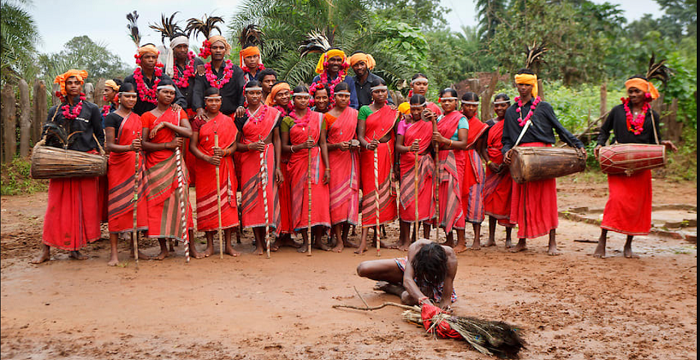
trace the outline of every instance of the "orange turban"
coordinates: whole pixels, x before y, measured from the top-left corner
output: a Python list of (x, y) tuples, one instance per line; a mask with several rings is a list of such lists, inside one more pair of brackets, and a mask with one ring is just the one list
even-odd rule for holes
[(321, 74), (325, 69), (324, 63), (328, 61), (328, 59), (332, 58), (337, 56), (342, 58), (343, 63), (347, 63), (347, 59), (346, 55), (342, 50), (336, 49), (331, 49), (325, 53), (320, 57), (315, 70), (316, 73)]
[(139, 56), (141, 56), (148, 53), (150, 54), (159, 55), (159, 51), (154, 45), (150, 44), (139, 47), (138, 52)]
[(648, 81), (641, 78), (633, 78), (625, 81), (625, 86), (628, 90), (633, 87), (643, 91), (650, 94), (652, 100), (657, 99), (660, 95), (658, 91), (652, 83)]
[(375, 68), (376, 63), (372, 55), (364, 53), (356, 53), (351, 56), (349, 60), (350, 64), (350, 66), (354, 66), (357, 62), (364, 61), (367, 66), (368, 69), (371, 70)]
[(519, 75), (515, 75), (515, 83), (518, 84), (528, 84), (533, 86), (532, 90), (531, 92), (532, 96), (536, 98), (538, 94), (537, 75), (525, 74), (517, 74)]
[(215, 36), (210, 36), (208, 40), (211, 46), (217, 42), (219, 42), (219, 41), (223, 43), (225, 47), (225, 56), (229, 56), (232, 46), (227, 42), (226, 38), (220, 35), (213, 35)]
[(275, 84), (271, 89), (270, 93), (267, 98), (265, 102), (266, 105), (271, 106), (275, 105), (275, 98), (277, 94), (278, 93), (283, 90), (291, 91), (290, 85), (288, 83), (282, 82), (281, 83)]
[(60, 84), (60, 91), (63, 96), (67, 95), (65, 88), (65, 81), (71, 77), (76, 77), (78, 81), (82, 84), (84, 84), (84, 80), (88, 77), (88, 73), (86, 70), (82, 70), (70, 69), (66, 73), (59, 75), (55, 78), (54, 83)]
[(244, 58), (247, 57), (257, 55), (261, 55), (259, 48), (256, 46), (250, 46), (243, 49), (239, 52), (240, 66), (242, 69), (244, 65)]

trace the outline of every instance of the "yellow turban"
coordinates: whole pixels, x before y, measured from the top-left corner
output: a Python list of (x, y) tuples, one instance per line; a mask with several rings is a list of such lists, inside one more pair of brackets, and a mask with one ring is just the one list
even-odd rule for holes
[(63, 96), (67, 95), (65, 88), (65, 81), (71, 77), (76, 77), (78, 81), (82, 84), (84, 84), (84, 80), (88, 77), (88, 73), (86, 70), (82, 70), (70, 69), (66, 73), (59, 75), (55, 78), (54, 83), (60, 84), (60, 91)]
[(407, 102), (402, 102), (398, 107), (398, 111), (402, 113), (407, 115), (410, 114), (410, 104)]
[(270, 93), (267, 98), (265, 102), (265, 105), (271, 106), (276, 105), (275, 100), (277, 93), (283, 90), (291, 91), (290, 85), (288, 83), (282, 82), (272, 86)]
[(528, 84), (533, 86), (532, 91), (532, 96), (537, 98), (538, 94), (537, 75), (525, 74), (518, 74), (516, 75), (515, 76), (515, 83), (518, 84)]
[(119, 91), (120, 87), (114, 80), (110, 79), (105, 81), (105, 86), (110, 88), (115, 91)]
[(342, 58), (343, 63), (346, 63), (347, 59), (346, 54), (342, 50), (336, 49), (331, 49), (325, 53), (320, 57), (315, 70), (316, 73), (321, 74), (325, 68), (324, 64), (331, 58), (337, 56)]
[(349, 60), (350, 62), (350, 66), (354, 66), (357, 62), (362, 61), (364, 61), (367, 66), (368, 69), (371, 70), (375, 68), (376, 63), (372, 55), (364, 53), (356, 53), (351, 56)]
[(643, 91), (646, 93), (649, 93), (652, 99), (657, 99), (659, 96), (659, 92), (652, 83), (641, 78), (633, 78), (625, 81), (625, 86), (628, 90), (633, 87)]
[(231, 48), (232, 48), (230, 44), (227, 42), (226, 38), (220, 35), (213, 35), (215, 36), (210, 36), (208, 40), (210, 44), (210, 46), (213, 46), (216, 42), (220, 42), (219, 41), (223, 43), (225, 47), (225, 56), (231, 55), (230, 54)]
[(156, 57), (159, 53), (159, 50), (153, 45), (151, 44), (147, 44), (149, 45), (145, 45), (139, 48), (138, 51), (139, 56), (141, 56), (147, 53), (156, 55)]

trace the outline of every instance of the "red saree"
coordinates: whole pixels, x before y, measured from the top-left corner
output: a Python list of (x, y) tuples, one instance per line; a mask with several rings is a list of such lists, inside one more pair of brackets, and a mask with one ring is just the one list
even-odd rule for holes
[[(434, 218), (435, 210), (433, 177), (434, 169), (434, 161), (428, 152), (432, 141), (432, 122), (419, 121), (410, 125), (404, 134), (403, 145), (410, 147), (415, 139), (419, 139), (418, 164), (418, 222)], [(399, 209), (400, 219), (405, 222), (413, 222), (416, 220), (415, 211), (415, 160), (416, 156), (414, 152), (409, 151), (401, 155), (400, 160), (401, 185), (400, 196), (400, 205)]]
[[(265, 210), (263, 194), (260, 152), (254, 151), (240, 152), (241, 170), (241, 217), (242, 225), (246, 228), (265, 227)], [(251, 118), (244, 124), (240, 141), (243, 144), (249, 144), (267, 138), (273, 130), (279, 116), (279, 110), (263, 104), (264, 108), (259, 109), (259, 117)], [(263, 156), (266, 160), (267, 184), (265, 188), (268, 205), (268, 222), (271, 229), (278, 230), (280, 223), (280, 207), (277, 188), (274, 181), (275, 165), (274, 145), (271, 143), (266, 145)], [(286, 177), (285, 184), (289, 181)]]
[(608, 175), (609, 197), (604, 210), (603, 219), (601, 224), (601, 228), (632, 236), (644, 236), (648, 235), (651, 228), (652, 194), (652, 179), (651, 170), (644, 170), (633, 173), (631, 176), (623, 175)]
[[(446, 233), (452, 231), (453, 227), (457, 229), (464, 229), (465, 225), (465, 218), (462, 206), (462, 196), (461, 185), (465, 166), (464, 151), (458, 150), (440, 150), (439, 153), (439, 213), (440, 217), (439, 222), (440, 226), (445, 228)], [(463, 116), (459, 111), (453, 111), (452, 112), (440, 118), (437, 125), (439, 133), (444, 137), (450, 139), (457, 132), (459, 121)]]
[[(184, 190), (185, 199), (183, 199), (186, 209), (181, 209), (181, 199), (178, 185), (177, 164), (174, 150), (165, 149), (146, 153), (146, 172), (148, 180), (148, 186), (146, 190), (146, 196), (148, 204), (148, 237), (155, 238), (174, 238), (178, 240), (183, 240), (182, 217), (182, 210), (187, 211), (187, 229), (194, 228), (191, 205), (189, 201), (189, 187), (187, 183)], [(161, 122), (167, 121), (179, 125), (179, 120), (187, 115), (183, 110), (178, 114), (169, 109), (157, 119), (151, 112), (147, 112), (142, 115), (143, 128), (151, 129)], [(171, 142), (175, 137), (175, 133), (167, 128), (161, 128), (150, 142), (157, 144)], [(187, 168), (181, 164), (183, 175), (187, 180)]]
[(483, 199), (484, 177), (484, 173), (482, 161), (477, 151), (473, 148), (475, 144), (488, 129), (488, 125), (484, 124), (475, 116), (469, 120), (469, 128), (467, 141), (468, 150), (465, 151), (465, 167), (462, 185), (462, 206), (467, 222), (478, 224), (484, 221), (484, 204)]
[[(487, 166), (485, 171), (484, 192), (484, 206), (485, 214), (498, 219), (501, 225), (513, 225), (509, 220), (511, 208), (512, 179), (508, 167), (504, 164), (500, 173), (493, 173)], [(501, 141), (503, 132), (503, 121), (499, 121), (489, 129), (487, 140), (487, 149), (490, 161), (496, 165), (501, 165), (503, 162), (503, 156), (501, 151), (503, 146)]]
[[(359, 154), (355, 151), (334, 150), (328, 152), (329, 164), (333, 164), (329, 186), (330, 212), (331, 224), (335, 225), (339, 223), (347, 222), (354, 225), (358, 225), (359, 211)], [(331, 127), (327, 129), (327, 138), (328, 144), (334, 144), (352, 140), (356, 137), (357, 116), (358, 111), (348, 106), (335, 121)]]
[[(112, 152), (109, 157), (108, 176), (108, 225), (110, 233), (132, 232), (134, 230), (133, 217), (135, 165), (136, 155), (132, 150), (125, 152)], [(115, 144), (120, 145), (130, 145), (134, 139), (141, 138), (142, 124), (141, 118), (136, 114), (132, 112), (121, 123), (116, 133)], [(144, 195), (147, 187), (147, 180), (144, 165), (144, 156), (139, 156), (138, 198), (137, 205), (137, 219), (136, 230), (144, 230), (148, 228), (147, 205)]]
[[(221, 159), (219, 167), (219, 179), (216, 179), (216, 167), (204, 160), (196, 158), (194, 169), (199, 175), (197, 183), (195, 184), (197, 205), (197, 230), (202, 231), (213, 231), (219, 229), (217, 194), (217, 180), (219, 184), (219, 195), (221, 206), (221, 230), (239, 226), (236, 195), (237, 181), (232, 157), (228, 156)], [(207, 156), (212, 156), (215, 143), (215, 131), (218, 136), (218, 146), (222, 149), (226, 149), (234, 143), (238, 131), (231, 117), (220, 113), (214, 118), (209, 120), (199, 128), (199, 132), (197, 148)]]
[[(308, 195), (308, 176), (311, 176), (311, 226), (323, 226), (330, 227), (329, 196), (328, 184), (323, 184), (322, 175), (325, 171), (325, 166), (322, 161), (320, 147), (317, 146), (311, 149), (302, 149), (291, 154), (288, 166), (291, 188), (291, 203), (292, 223), (296, 232), (308, 227), (309, 200)], [(289, 138), (292, 145), (304, 143), (310, 135), (317, 143), (320, 137), (323, 114), (308, 110), (308, 124), (296, 124), (289, 130)], [(308, 152), (311, 151), (311, 173), (308, 174), (309, 157)]]
[[(393, 110), (387, 105), (367, 117), (365, 129), (365, 141), (370, 142), (374, 139), (380, 139), (391, 132), (391, 139), (385, 143), (379, 143), (376, 149), (378, 161), (379, 207), (379, 225), (393, 221), (397, 218), (396, 195), (393, 190), (391, 181), (392, 165), (394, 158), (394, 150), (395, 136), (393, 130), (397, 116), (397, 110)], [(361, 184), (363, 192), (362, 205), (362, 223), (364, 228), (372, 227), (377, 224), (375, 203), (376, 199), (376, 193), (374, 167), (374, 152), (363, 148), (361, 152), (360, 165), (365, 170), (361, 172)]]
[(101, 236), (100, 225), (100, 212), (98, 212), (98, 182), (97, 177), (76, 177), (78, 178), (50, 179), (48, 191), (48, 206), (45, 214), (42, 239), (44, 244), (48, 246), (70, 251), (79, 250), (89, 242), (97, 241)]

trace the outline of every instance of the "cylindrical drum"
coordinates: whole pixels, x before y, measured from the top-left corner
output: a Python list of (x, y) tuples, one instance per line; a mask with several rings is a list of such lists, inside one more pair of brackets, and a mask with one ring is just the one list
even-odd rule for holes
[(586, 165), (586, 159), (578, 152), (572, 148), (532, 147), (516, 147), (512, 149), (513, 151), (512, 160), (509, 169), (512, 177), (517, 183), (521, 183), (559, 177), (583, 171)]
[(32, 178), (37, 179), (48, 179), (78, 177), (92, 177), (105, 175), (107, 171), (107, 159), (105, 156), (78, 151), (46, 146), (36, 146), (32, 151), (30, 173)]
[(630, 176), (636, 171), (658, 168), (666, 166), (666, 149), (664, 145), (627, 143), (628, 144), (618, 144), (602, 147), (599, 151), (599, 160), (602, 171), (607, 174), (626, 174)]

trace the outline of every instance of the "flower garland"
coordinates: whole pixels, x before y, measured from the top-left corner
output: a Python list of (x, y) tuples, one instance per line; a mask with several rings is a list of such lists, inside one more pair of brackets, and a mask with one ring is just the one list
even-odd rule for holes
[(295, 111), (290, 111), (289, 115), (294, 121), (296, 125), (301, 125), (299, 126), (305, 127), (308, 125), (311, 111), (310, 112), (307, 108), (307, 112), (300, 120), (297, 116)]
[[(258, 68), (257, 71), (261, 71), (266, 69), (262, 62), (259, 62)], [(245, 65), (244, 64), (241, 68), (243, 72), (245, 72), (250, 73), (250, 69)]]
[(187, 88), (189, 85), (189, 81), (190, 77), (194, 76), (195, 72), (194, 71), (194, 59), (195, 55), (193, 51), (189, 51), (188, 56), (188, 61), (186, 62), (185, 69), (181, 78), (179, 75), (179, 70), (176, 63), (173, 66), (173, 75), (172, 79), (176, 86), (180, 88)]
[(650, 109), (650, 105), (648, 101), (645, 101), (640, 114), (639, 113), (635, 119), (629, 106), (630, 98), (621, 98), (625, 111), (626, 117), (626, 121), (628, 130), (638, 136), (644, 130), (643, 127), (645, 120), (647, 111)]
[(202, 58), (206, 58), (210, 56), (211, 55), (210, 46), (211, 48), (211, 43), (207, 40), (205, 39), (202, 44), (202, 46), (199, 54), (197, 55)]
[(531, 110), (525, 118), (524, 120), (522, 117), (521, 109), (523, 106), (523, 104), (520, 97), (515, 97), (515, 101), (518, 105), (516, 112), (520, 113), (519, 126), (523, 127), (532, 116), (537, 106), (541, 101), (541, 97), (537, 96), (530, 107)]
[(251, 115), (251, 114), (247, 108), (245, 111), (245, 113), (248, 118), (255, 124), (259, 123), (260, 121), (264, 119), (268, 108), (268, 106), (264, 104), (261, 104), (254, 114)]
[(293, 107), (291, 105), (291, 100), (287, 105), (286, 109), (280, 105), (276, 105), (272, 107), (276, 109), (277, 109), (283, 117), (288, 115), (289, 113), (293, 111)]
[(211, 67), (211, 62), (205, 64), (205, 76), (211, 86), (220, 89), (227, 83), (228, 83), (232, 76), (233, 72), (233, 64), (230, 60), (226, 60), (226, 66), (225, 66), (222, 79), (217, 79), (217, 76), (213, 74)]
[(59, 92), (55, 93), (60, 99), (62, 103), (65, 103), (65, 105), (61, 106), (62, 114), (64, 118), (69, 120), (77, 118), (80, 113), (81, 113), (83, 105), (83, 101), (85, 101), (86, 97), (85, 93), (80, 92), (80, 100), (74, 107), (72, 111), (70, 110), (70, 106), (65, 97)]
[(160, 63), (157, 63), (154, 72), (155, 77), (152, 89), (146, 85), (143, 77), (142, 70), (139, 66), (134, 72), (134, 78), (136, 82), (137, 86), (137, 91), (139, 95), (140, 100), (144, 102), (149, 102), (153, 104), (157, 104), (157, 87), (161, 80), (163, 72), (161, 67), (164, 66)]
[[(329, 85), (328, 80), (328, 72), (324, 71), (320, 76), (320, 81), (316, 83), (312, 84), (313, 90), (309, 90), (315, 92), (317, 88), (322, 88), (323, 84), (327, 84), (330, 90), (329, 99), (329, 103), (328, 108), (329, 110), (333, 108), (335, 104), (334, 97), (334, 90), (336, 85), (343, 81), (346, 75), (346, 70), (342, 69), (338, 71), (338, 75)], [(313, 103), (310, 104), (313, 105)]]
[(111, 105), (104, 105), (102, 109), (102, 116), (105, 117), (110, 114)]

